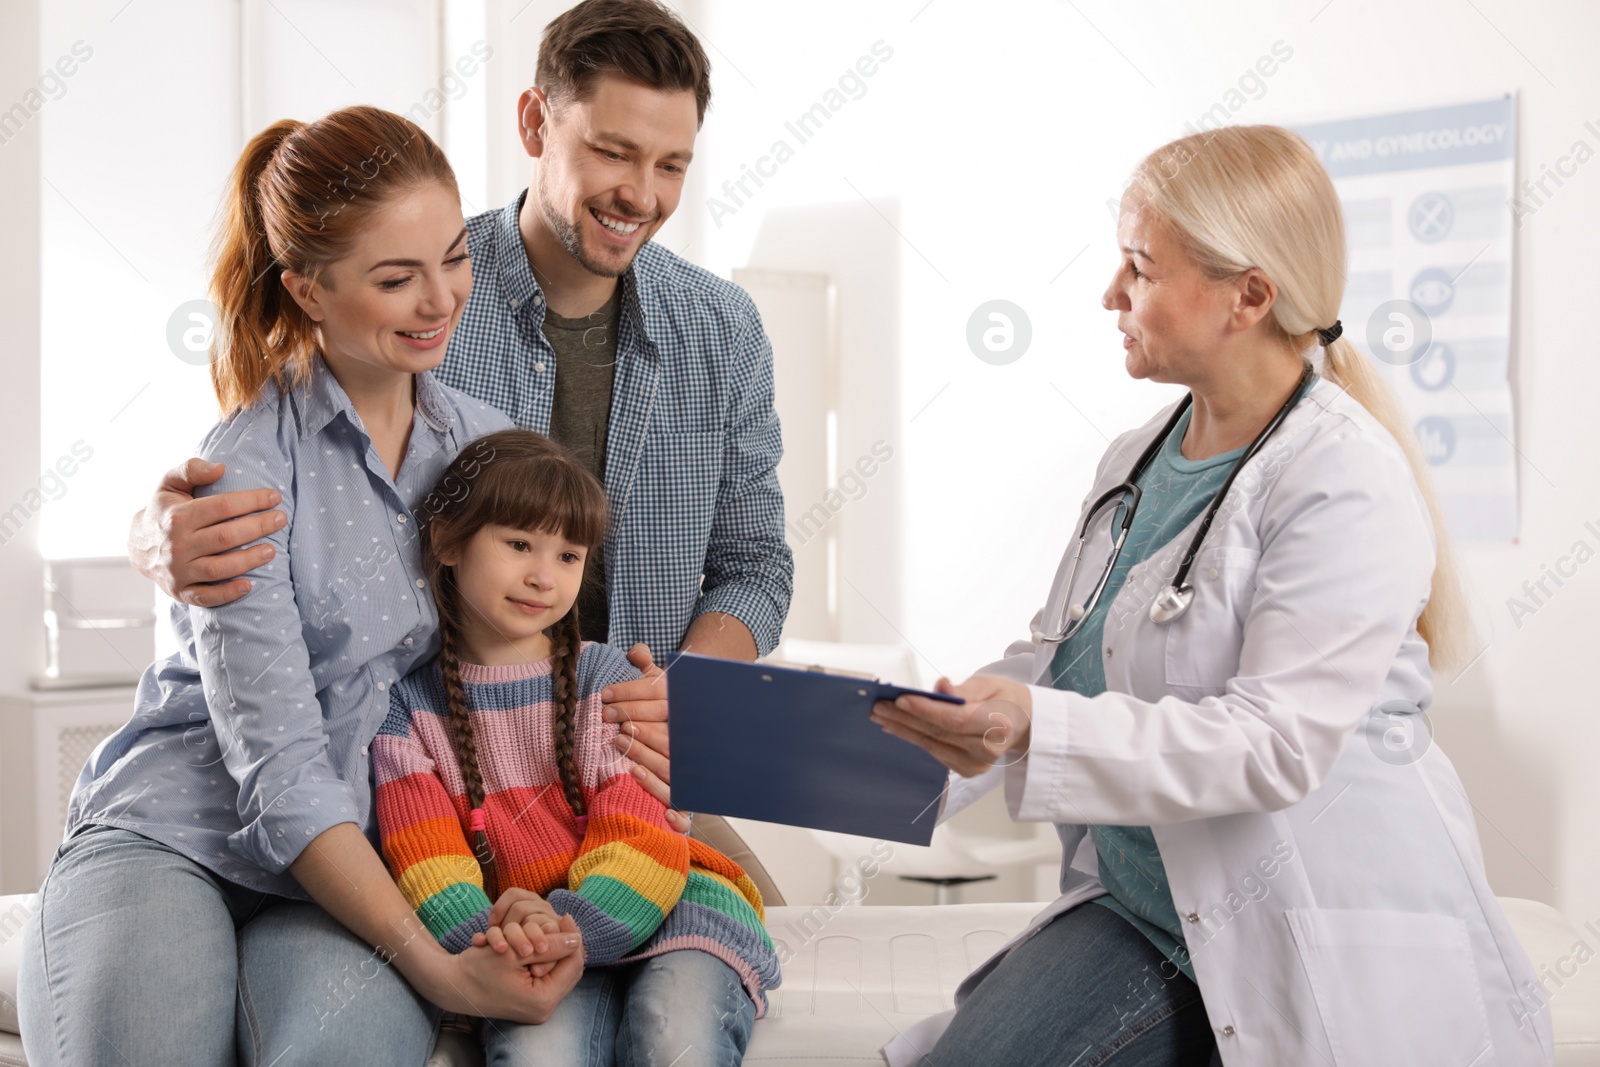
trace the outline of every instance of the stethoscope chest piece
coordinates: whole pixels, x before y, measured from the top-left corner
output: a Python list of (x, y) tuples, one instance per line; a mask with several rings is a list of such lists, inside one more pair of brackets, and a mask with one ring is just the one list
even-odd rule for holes
[(1165, 624), (1183, 615), (1188, 609), (1194, 598), (1195, 591), (1193, 586), (1186, 582), (1176, 585), (1169, 585), (1160, 590), (1150, 605), (1149, 616), (1156, 624)]

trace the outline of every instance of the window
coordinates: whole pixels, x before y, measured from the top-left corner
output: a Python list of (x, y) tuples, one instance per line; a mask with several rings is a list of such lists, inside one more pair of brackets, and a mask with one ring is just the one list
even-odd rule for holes
[(42, 123), (42, 450), (44, 467), (64, 472), (40, 518), (40, 546), (46, 558), (122, 554), (129, 516), (145, 502), (161, 473), (188, 456), (218, 415), (206, 366), (211, 324), (207, 312), (208, 254), (226, 177), (248, 137), (279, 117), (313, 119), (337, 107), (364, 102), (406, 114), (439, 140), (458, 168), (466, 213), (485, 208), (484, 81), (475, 57), (483, 53), (483, 0), (179, 0), (96, 0), (41, 7), (41, 58), (44, 104), (31, 119)]

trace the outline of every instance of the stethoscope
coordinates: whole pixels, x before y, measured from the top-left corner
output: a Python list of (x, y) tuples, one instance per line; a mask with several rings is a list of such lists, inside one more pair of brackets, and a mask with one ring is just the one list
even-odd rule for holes
[[(1076, 545), (1066, 567), (1065, 580), (1056, 586), (1059, 598), (1055, 610), (1055, 622), (1049, 631), (1037, 630), (1032, 634), (1034, 642), (1055, 644), (1070, 639), (1083, 625), (1108, 583), (1133, 522), (1142, 492), (1136, 483), (1192, 403), (1192, 394), (1185, 397), (1163, 428), (1148, 445), (1123, 483), (1113, 487), (1096, 499), (1081, 521)], [(1220, 506), (1240, 471), (1257, 453), (1296, 405), (1315, 373), (1308, 363), (1290, 396), (1238, 460), (1223, 485), (1208, 506), (1171, 582), (1157, 593), (1149, 608), (1150, 620), (1161, 625), (1183, 616), (1194, 599), (1195, 590), (1186, 578)], [(1089, 527), (1107, 505), (1121, 503), (1126, 496), (1127, 500), (1108, 561), (1086, 601), (1066, 607), (1088, 535)]]

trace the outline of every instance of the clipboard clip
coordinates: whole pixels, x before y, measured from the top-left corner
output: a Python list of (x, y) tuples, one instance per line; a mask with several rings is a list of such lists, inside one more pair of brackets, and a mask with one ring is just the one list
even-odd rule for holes
[(815, 664), (807, 664), (774, 658), (768, 658), (757, 661), (762, 665), (770, 666), (779, 668), (853, 679), (877, 683), (881, 680), (871, 672), (853, 671), (836, 668), (830, 668)]

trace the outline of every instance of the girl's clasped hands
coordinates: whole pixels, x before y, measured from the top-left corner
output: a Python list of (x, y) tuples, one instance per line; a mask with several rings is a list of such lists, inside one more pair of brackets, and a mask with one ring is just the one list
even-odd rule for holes
[[(517, 957), (544, 956), (553, 948), (551, 938), (560, 933), (578, 933), (578, 928), (570, 916), (558, 916), (548, 902), (539, 894), (513, 886), (502, 893), (491, 908), (487, 933), (474, 933), (472, 943), (476, 947), (487, 945), (499, 953), (513, 952)], [(533, 978), (542, 978), (556, 967), (558, 960), (530, 963), (529, 968)]]

